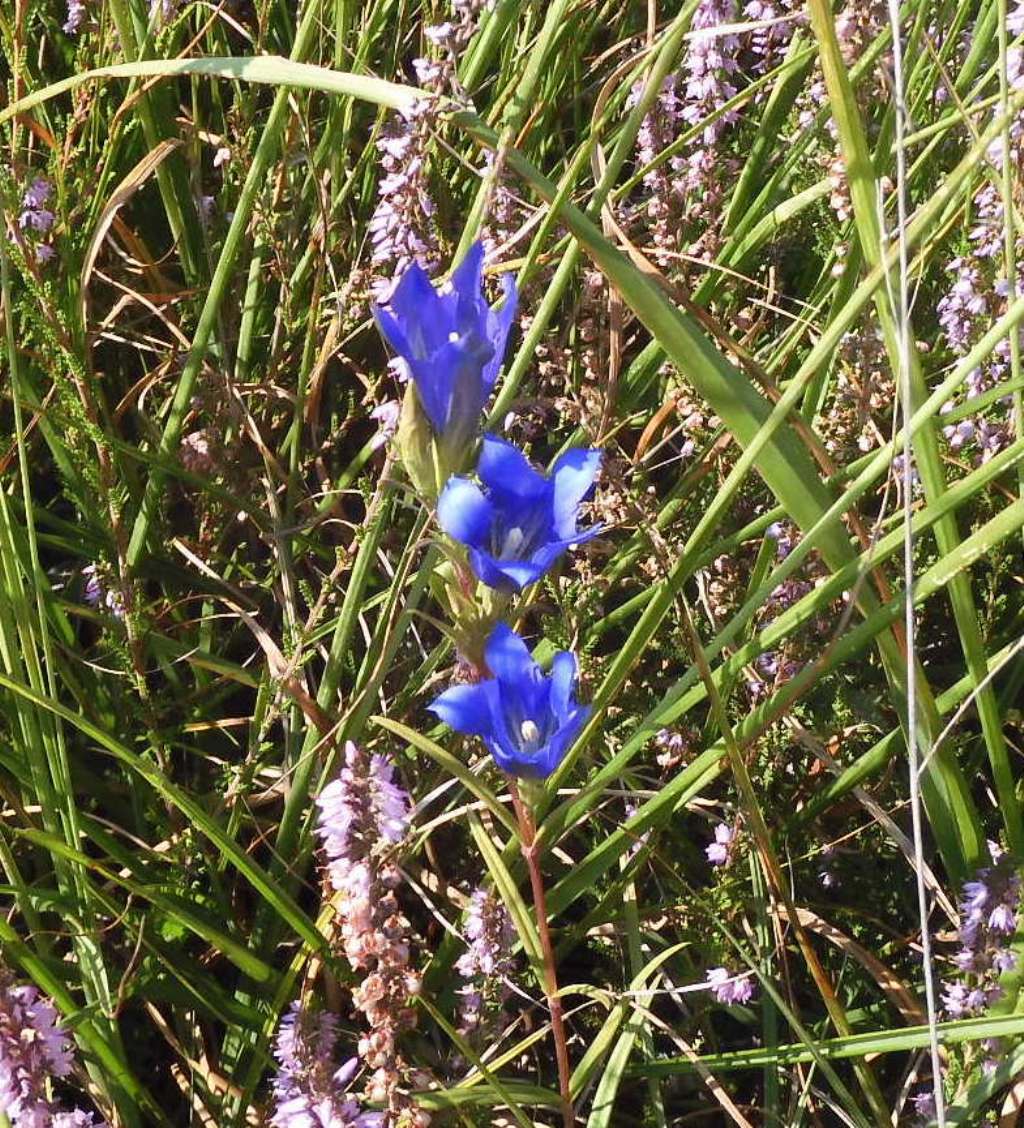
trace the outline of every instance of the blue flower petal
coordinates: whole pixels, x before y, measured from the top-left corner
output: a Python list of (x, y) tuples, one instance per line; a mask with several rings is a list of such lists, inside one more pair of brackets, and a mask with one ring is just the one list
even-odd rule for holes
[(497, 561), (490, 553), (475, 547), (470, 547), (468, 556), (471, 569), (478, 579), (491, 588), (511, 594), (520, 588), (506, 573), (502, 562)]
[(494, 507), (476, 484), (460, 477), (453, 477), (448, 480), (437, 502), (437, 515), (440, 526), (449, 536), (467, 546), (478, 546), (487, 539), (494, 516)]
[(507, 339), (518, 310), (518, 298), (515, 278), (509, 273), (504, 276), (502, 281), (503, 293), (503, 304), (497, 309), (489, 309), (487, 317), (487, 333), (495, 348), (495, 356), (484, 371), (484, 381), (493, 387), (504, 358)]
[[(552, 553), (545, 570), (570, 547), (583, 544), (592, 539), (604, 531), (604, 527), (600, 523), (585, 529), (575, 529), (569, 537), (550, 541), (545, 550)], [(539, 558), (542, 554), (539, 552), (534, 555)]]
[(404, 326), (405, 336), (414, 356), (425, 357), (442, 347), (447, 340), (448, 335), (439, 298), (426, 272), (414, 261), (404, 272), (387, 305), (398, 323)]
[(520, 776), (546, 778), (558, 765), (590, 716), (590, 707), (575, 705), (572, 694), (576, 676), (576, 661), (567, 651), (555, 656), (551, 676), (544, 677), (523, 641), (504, 623), (496, 625), (486, 644), (485, 657), (495, 677), (476, 686), (457, 686), (443, 694), (429, 707), (459, 731), (479, 734), (501, 770)]
[(495, 627), (487, 640), (485, 647), (485, 659), (488, 667), (498, 682), (513, 688), (519, 683), (532, 682), (534, 673), (538, 669), (525, 643), (507, 624), (500, 622)]
[(497, 562), (497, 566), (504, 576), (520, 591), (532, 584), (543, 576), (549, 565), (543, 562), (531, 561), (513, 561), (509, 560)]
[(552, 735), (548, 742), (539, 752), (533, 764), (531, 775), (537, 778), (546, 778), (552, 774), (563, 758), (573, 738), (574, 734), (562, 729)]
[(491, 703), (495, 687), (493, 682), (484, 682), (474, 685), (459, 685), (449, 688), (426, 707), (455, 731), (471, 735), (486, 735), (492, 726), (493, 713)]
[(488, 588), (495, 588), (499, 591), (520, 591), (524, 588), (529, 588), (531, 583), (536, 583), (547, 570), (549, 565), (532, 561), (501, 561), (482, 549), (473, 548), (469, 554), (469, 563), (478, 579), (486, 583)]
[(482, 242), (478, 240), (469, 249), (451, 276), (451, 284), (456, 300), (455, 312), (459, 331), (463, 332), (476, 327), (482, 313), (487, 316), (480, 307), (485, 305), (482, 293), (482, 273), (484, 250)]
[(500, 495), (517, 498), (526, 502), (543, 497), (552, 487), (545, 477), (534, 469), (524, 455), (512, 444), (491, 434), (485, 434), (477, 470), (478, 475), (486, 485)]
[(446, 431), (450, 425), (467, 418), (474, 422), (484, 403), (484, 394), (479, 384), (478, 372), (489, 354), (490, 346), (478, 337), (447, 342), (426, 360), (414, 359), (409, 366), (427, 415), (435, 429), (440, 433)]
[(481, 379), (481, 372), (493, 353), (492, 344), (472, 332), (449, 347), (458, 350), (460, 358), (452, 373), (448, 417), (445, 430), (451, 430), (459, 442), (468, 446), (479, 430), (481, 412), (490, 393), (490, 388)]
[(531, 563), (540, 569), (540, 576), (548, 571), (563, 553), (567, 547), (567, 542), (559, 540), (550, 540), (534, 551), (531, 557)]
[(518, 776), (522, 774), (520, 757), (516, 751), (506, 746), (494, 738), (485, 736), (484, 741), (488, 750), (500, 769), (509, 774)]
[(412, 356), (412, 349), (401, 326), (387, 307), (374, 304), (371, 309), (379, 330), (393, 350), (399, 355), (405, 358)]
[(382, 335), (405, 362), (415, 380), (423, 408), (436, 434), (445, 441), (448, 454), (459, 453), (478, 434), (480, 413), (493, 388), (502, 360), (515, 308), (514, 285), (505, 284), (506, 300), (500, 310), (491, 310), (481, 289), (483, 249), (479, 242), (472, 246), (442, 291), (435, 290), (424, 270), (414, 262), (404, 272), (387, 303), (373, 308)]
[(521, 755), (518, 743), (509, 729), (506, 717), (507, 703), (499, 681), (496, 679), (486, 684), (493, 686), (494, 690), (489, 699), (491, 711), (489, 732), (484, 736), (484, 743), (500, 768), (512, 774), (518, 774), (518, 763)]
[(572, 694), (577, 675), (577, 663), (573, 654), (565, 650), (556, 654), (552, 662), (550, 708), (555, 716), (560, 718), (566, 715), (573, 706)]
[[(415, 358), (408, 362), (409, 371), (415, 385), (425, 412), (433, 428), (439, 433), (443, 431), (447, 423), (451, 400), (451, 387), (454, 371), (454, 361), (443, 365), (435, 362), (434, 358), (422, 359)], [(452, 357), (452, 345), (447, 345), (445, 351), (445, 356)]]
[(538, 766), (543, 772), (543, 779), (551, 774), (558, 766), (582, 729), (591, 712), (591, 706), (578, 706), (567, 718), (565, 722), (550, 739), (543, 750), (543, 757)]
[(554, 527), (558, 536), (571, 541), (575, 539), (577, 508), (592, 488), (600, 468), (602, 455), (601, 450), (579, 448), (565, 453), (558, 459), (552, 471), (553, 491), (553, 511)]

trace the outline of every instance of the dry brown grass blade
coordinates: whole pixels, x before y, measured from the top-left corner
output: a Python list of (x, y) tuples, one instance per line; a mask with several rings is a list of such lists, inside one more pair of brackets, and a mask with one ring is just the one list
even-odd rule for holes
[(319, 351), (308, 378), (307, 393), (303, 413), (304, 419), (307, 425), (313, 424), (319, 417), (324, 382), (329, 362), (334, 355), (341, 326), (340, 316), (336, 313), (329, 324)]
[(637, 443), (633, 457), (635, 464), (643, 459), (644, 454), (664, 425), (675, 413), (677, 401), (677, 393), (675, 389), (669, 389), (662, 404), (647, 423)]
[(733, 1123), (741, 1128), (755, 1128), (732, 1100), (727, 1092), (690, 1044), (680, 1037), (677, 1031), (654, 1013), (634, 1003), (637, 1010), (641, 1012), (653, 1026), (659, 1027), (671, 1040), (685, 1057), (689, 1060), (709, 1091)]
[(835, 926), (811, 910), (797, 907), (797, 915), (803, 927), (821, 936), (858, 963), (875, 979), (881, 989), (910, 1025), (924, 1024), (927, 1020), (923, 1006), (910, 990), (888, 966), (857, 942), (849, 937)]
[[(265, 654), (272, 676), (298, 705), (308, 719), (321, 733), (328, 735), (336, 728), (329, 716), (324, 712), (295, 675), (294, 668), (287, 660), (271, 636), (253, 616), (232, 599), (220, 595), (221, 601), (244, 622)], [(241, 600), (246, 600), (245, 596), (220, 576), (202, 560), (179, 538), (175, 538), (171, 543), (192, 565), (209, 578), (213, 579)]]
[[(200, 1123), (209, 1128), (216, 1128), (218, 1121), (205, 1104), (195, 1086), (194, 1078), (199, 1077), (211, 1093), (218, 1095), (229, 1094), (237, 1099), (243, 1096), (241, 1089), (211, 1067), (203, 1054), (203, 1060), (198, 1060), (187, 1052), (160, 1010), (152, 1002), (147, 1002), (146, 1007), (155, 1027), (186, 1068), (177, 1062), (171, 1064), (170, 1073), (183, 1094), (191, 1098), (192, 1106)], [(254, 1126), (262, 1123), (255, 1108), (249, 1107), (246, 1111), (246, 1124)]]
[(84, 257), (80, 279), (80, 311), (83, 325), (87, 323), (88, 307), (88, 288), (100, 248), (119, 210), (138, 190), (170, 154), (183, 143), (177, 139), (168, 139), (161, 142), (141, 159), (116, 187), (100, 215), (96, 228), (91, 238)]
[(1024, 1108), (1024, 1078), (1016, 1081), (1008, 1091), (1001, 1107), (998, 1128), (1016, 1128), (1021, 1118), (1021, 1113)]
[[(174, 248), (170, 248), (159, 261), (151, 254), (148, 247), (142, 237), (125, 223), (121, 215), (115, 215), (112, 227), (128, 253), (134, 260), (140, 270), (149, 277), (151, 289), (160, 294), (179, 295), (179, 287), (160, 270), (160, 261), (167, 261)], [(182, 297), (187, 292), (181, 291)]]
[[(39, 423), (51, 401), (55, 396), (59, 386), (53, 383), (47, 391), (39, 410), (33, 412), (31, 419), (24, 425), (21, 441), (26, 442)], [(11, 442), (7, 450), (0, 460), (0, 475), (6, 473), (18, 450), (19, 440), (16, 436)]]

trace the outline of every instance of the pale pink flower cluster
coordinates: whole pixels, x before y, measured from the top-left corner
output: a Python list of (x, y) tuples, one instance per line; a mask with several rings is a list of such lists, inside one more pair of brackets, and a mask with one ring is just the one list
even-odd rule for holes
[(72, 1047), (67, 1035), (59, 1023), (56, 1008), (33, 985), (15, 985), (7, 969), (0, 969), (0, 1113), (6, 1117), (12, 1128), (102, 1127), (92, 1114), (81, 1109), (65, 1110), (49, 1096), (50, 1080), (67, 1078), (73, 1067)]
[(951, 1017), (958, 1018), (981, 1013), (1004, 995), (999, 977), (1017, 968), (1017, 957), (1011, 946), (1017, 932), (1021, 902), (1021, 878), (995, 843), (989, 843), (993, 864), (981, 869), (974, 879), (965, 883), (960, 907), (961, 915), (959, 937), (962, 947), (952, 959), (961, 975), (944, 985), (943, 1000), (946, 1011)]
[(730, 861), (736, 833), (735, 828), (725, 823), (715, 826), (714, 841), (706, 847), (705, 852), (709, 862), (713, 865), (723, 867), (728, 866)]
[(472, 893), (464, 929), (468, 949), (457, 961), (456, 968), (467, 984), (460, 991), (460, 1028), (464, 1035), (478, 1031), (488, 1016), (498, 1013), (508, 993), (505, 983), (513, 967), (512, 953), (515, 935), (508, 911), (494, 893), (481, 888)]
[(751, 975), (731, 972), (726, 967), (717, 967), (709, 970), (706, 979), (706, 985), (712, 992), (718, 1002), (727, 1005), (745, 1004), (751, 1000), (755, 993), (755, 986)]
[[(382, 127), (377, 143), (383, 174), (378, 186), (378, 202), (369, 224), (374, 269), (388, 273), (376, 286), (379, 298), (390, 288), (392, 279), (398, 277), (414, 261), (432, 273), (438, 267), (438, 241), (434, 218), (436, 208), (429, 187), (427, 155), (432, 135), (440, 128), (440, 111), (437, 97), (426, 97), (395, 113)], [(457, 75), (458, 60), (472, 38), (482, 11), (489, 5), (483, 0), (452, 0), (452, 19), (424, 29), (425, 38), (436, 48), (436, 58), (415, 58), (412, 63), (420, 86), (430, 95), (459, 94)]]
[(316, 802), (320, 811), (317, 828), (326, 860), (326, 872), (331, 886), (339, 895), (336, 899), (342, 950), (354, 970), (365, 973), (353, 993), (353, 1003), (364, 1019), (368, 1030), (359, 1038), (358, 1055), (372, 1072), (366, 1091), (366, 1098), (387, 1108), (389, 1128), (425, 1128), (431, 1118), (424, 1110), (415, 1108), (402, 1086), (409, 1072), (397, 1049), (397, 1037), (416, 1023), (410, 999), (420, 991), (420, 977), (410, 964), (409, 923), (401, 912), (395, 893), (402, 876), (389, 854), (406, 833), (410, 797), (395, 780), (394, 768), (383, 756), (370, 754), (348, 741), (340, 776), (325, 788)]
[[(681, 152), (645, 171), (643, 181), (645, 192), (637, 211), (646, 218), (649, 236), (660, 264), (666, 265), (674, 253), (683, 251), (709, 259), (714, 252), (722, 207), (729, 185), (730, 158), (722, 151), (720, 141), (727, 128), (738, 120), (738, 111), (723, 109), (745, 82), (767, 73), (779, 62), (799, 17), (790, 13), (789, 0), (751, 0), (740, 10), (739, 0), (700, 0), (693, 13), (689, 45), (680, 70), (665, 80), (637, 135), (637, 164), (646, 168), (683, 132), (699, 126), (699, 132)], [(743, 18), (761, 25), (745, 32), (719, 30)], [(644, 84), (636, 84), (627, 103), (635, 105)], [(687, 248), (682, 236), (702, 232)]]
[[(984, 177), (973, 197), (967, 249), (950, 260), (946, 268), (950, 278), (949, 288), (938, 303), (938, 319), (946, 345), (955, 356), (965, 356), (994, 320), (1005, 312), (1011, 287), (1005, 268), (1003, 206), (998, 181), (1004, 158), (1004, 143), (1000, 136), (987, 151), (991, 175)], [(992, 408), (944, 426), (943, 433), (953, 451), (969, 450), (976, 462), (985, 462), (1009, 443), (1010, 431), (1005, 406), (997, 403)], [(1006, 379), (1010, 369), (1011, 350), (1009, 337), (999, 343), (985, 361), (968, 373), (960, 403), (967, 403)], [(1018, 168), (1024, 158), (1024, 112), (1010, 124), (1010, 167)], [(1024, 87), (1024, 51), (1017, 46), (1007, 52), (1007, 76), (1011, 91)], [(1015, 293), (1024, 293), (1024, 237), (1018, 237), (1016, 244), (1017, 270)], [(1007, 19), (1009, 30), (1024, 29), (1024, 2), (1019, 3)], [(945, 413), (957, 406), (952, 399), (942, 408)]]
[(214, 449), (216, 437), (211, 429), (203, 428), (186, 435), (181, 441), (180, 448), (180, 457), (185, 469), (194, 474), (208, 474), (214, 469), (215, 463)]
[(62, 29), (67, 35), (76, 35), (79, 29), (84, 21), (86, 13), (86, 8), (84, 0), (68, 0), (67, 6), (66, 19)]
[(353, 1058), (338, 1066), (335, 1057), (338, 1034), (336, 1016), (327, 1012), (312, 1012), (295, 1002), (281, 1022), (275, 1042), (274, 1055), (279, 1069), (273, 1083), (274, 1111), (270, 1121), (272, 1128), (383, 1128), (383, 1114), (364, 1112), (359, 1103), (345, 1092), (358, 1070), (358, 1060)]

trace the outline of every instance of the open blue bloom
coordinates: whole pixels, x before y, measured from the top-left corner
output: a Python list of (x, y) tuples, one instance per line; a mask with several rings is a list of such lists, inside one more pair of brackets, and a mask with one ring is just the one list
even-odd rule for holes
[(432, 702), (429, 708), (455, 731), (480, 736), (500, 768), (511, 775), (545, 779), (553, 772), (590, 715), (590, 706), (577, 704), (572, 696), (578, 668), (573, 654), (561, 651), (553, 658), (551, 674), (546, 678), (521, 639), (508, 625), (499, 622), (487, 640), (484, 657), (493, 677), (475, 685), (454, 685)]
[(467, 442), (474, 436), (482, 409), (494, 387), (517, 306), (515, 281), (509, 273), (503, 277), (504, 300), (499, 309), (491, 309), (482, 292), (483, 245), (476, 241), (452, 275), (450, 285), (437, 291), (417, 262), (407, 267), (386, 306), (374, 305), (374, 315), (381, 333), (408, 367), (428, 419), (437, 434), (455, 442)]
[(488, 586), (506, 591), (523, 588), (541, 577), (571, 544), (584, 542), (600, 532), (600, 525), (578, 531), (576, 523), (579, 504), (591, 490), (601, 464), (601, 450), (576, 448), (558, 458), (549, 476), (536, 471), (516, 447), (492, 435), (485, 435), (477, 472), (485, 489), (462, 477), (453, 477), (447, 482), (438, 500), (438, 520), (446, 533), (468, 547), (470, 564), (475, 574)]

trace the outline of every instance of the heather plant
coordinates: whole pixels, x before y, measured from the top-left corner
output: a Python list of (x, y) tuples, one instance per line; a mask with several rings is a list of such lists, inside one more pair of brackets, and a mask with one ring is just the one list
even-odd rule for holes
[(1024, 678), (1023, 6), (1015, 0), (839, 2), (784, 0), (323, 2), (0, 0), (3, 61), (0, 456), (0, 1125), (423, 1128), (430, 1126), (1013, 1125), (1024, 1065), (1022, 926)]

